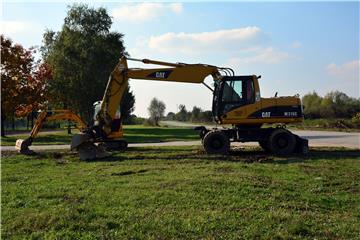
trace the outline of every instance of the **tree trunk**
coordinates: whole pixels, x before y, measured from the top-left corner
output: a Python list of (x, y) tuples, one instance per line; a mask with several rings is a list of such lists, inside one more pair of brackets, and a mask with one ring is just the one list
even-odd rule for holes
[(30, 115), (28, 113), (27, 118), (27, 128), (25, 129), (29, 130), (29, 126), (30, 120), (29, 122)]
[(13, 114), (12, 119), (12, 129), (14, 132), (15, 128), (15, 117)]
[(3, 111), (3, 109), (1, 109), (1, 136), (4, 137), (5, 137), (5, 121), (6, 117)]
[(31, 128), (35, 127), (34, 126), (34, 111), (32, 111), (31, 114)]
[(71, 131), (71, 125), (69, 120), (68, 122), (68, 126), (67, 130), (68, 134), (69, 134), (73, 133)]

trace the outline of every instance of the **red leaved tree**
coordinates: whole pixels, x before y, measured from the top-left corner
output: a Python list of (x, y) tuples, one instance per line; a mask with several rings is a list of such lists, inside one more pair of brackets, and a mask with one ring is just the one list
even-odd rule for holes
[(33, 54), (35, 53), (34, 49), (24, 49), (20, 44), (15, 44), (9, 39), (1, 35), (1, 135), (5, 136), (4, 127), (4, 120), (12, 120), (12, 124), (14, 129), (14, 120), (15, 114), (20, 117), (24, 117), (31, 112), (42, 107), (47, 100), (47, 88), (48, 82), (51, 78), (51, 71), (47, 65), (39, 62), (35, 62)]

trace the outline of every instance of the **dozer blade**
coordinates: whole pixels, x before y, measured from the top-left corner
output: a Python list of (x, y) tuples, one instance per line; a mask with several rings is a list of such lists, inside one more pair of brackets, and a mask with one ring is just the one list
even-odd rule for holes
[(78, 151), (80, 159), (83, 160), (90, 160), (102, 158), (107, 157), (111, 155), (110, 153), (106, 152), (104, 148), (93, 143), (90, 136), (86, 134), (77, 134), (72, 137), (71, 150), (72, 150), (76, 149)]
[(19, 139), (16, 141), (15, 148), (16, 149), (21, 153), (26, 155), (30, 155), (34, 154), (34, 151), (30, 150), (29, 147), (32, 143), (32, 139), (30, 138), (28, 138), (24, 140), (23, 139)]

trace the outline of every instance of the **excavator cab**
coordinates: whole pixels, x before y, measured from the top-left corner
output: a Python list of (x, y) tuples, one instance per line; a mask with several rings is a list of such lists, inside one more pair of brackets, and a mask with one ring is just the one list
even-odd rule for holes
[(256, 94), (260, 99), (260, 92), (255, 90), (255, 86), (257, 86), (257, 76), (224, 76), (221, 80), (215, 83), (214, 95), (213, 96), (213, 106), (212, 110), (215, 121), (220, 122), (222, 117), (226, 117), (226, 114), (231, 111), (240, 107), (254, 103)]
[[(108, 138), (122, 138), (123, 136), (123, 131), (121, 121), (121, 116), (120, 105), (119, 108), (117, 110), (113, 120), (112, 119), (111, 128), (111, 132)], [(93, 104), (94, 112), (93, 118), (94, 124), (94, 125), (98, 125), (97, 115), (101, 109), (101, 105), (102, 101), (98, 101)]]

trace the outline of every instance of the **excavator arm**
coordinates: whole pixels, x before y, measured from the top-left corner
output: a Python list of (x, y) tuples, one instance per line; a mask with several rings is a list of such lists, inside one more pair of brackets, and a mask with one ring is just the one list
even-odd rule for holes
[(85, 130), (87, 128), (87, 124), (79, 116), (70, 110), (54, 110), (50, 111), (44, 111), (40, 112), (30, 133), (29, 137), (24, 140), (23, 139), (19, 139), (16, 141), (15, 148), (21, 152), (22, 153), (26, 153), (30, 151), (28, 146), (31, 146), (34, 139), (37, 135), (42, 127), (42, 126), (44, 122), (55, 121), (66, 120), (71, 121), (76, 123), (77, 128), (81, 131)]

